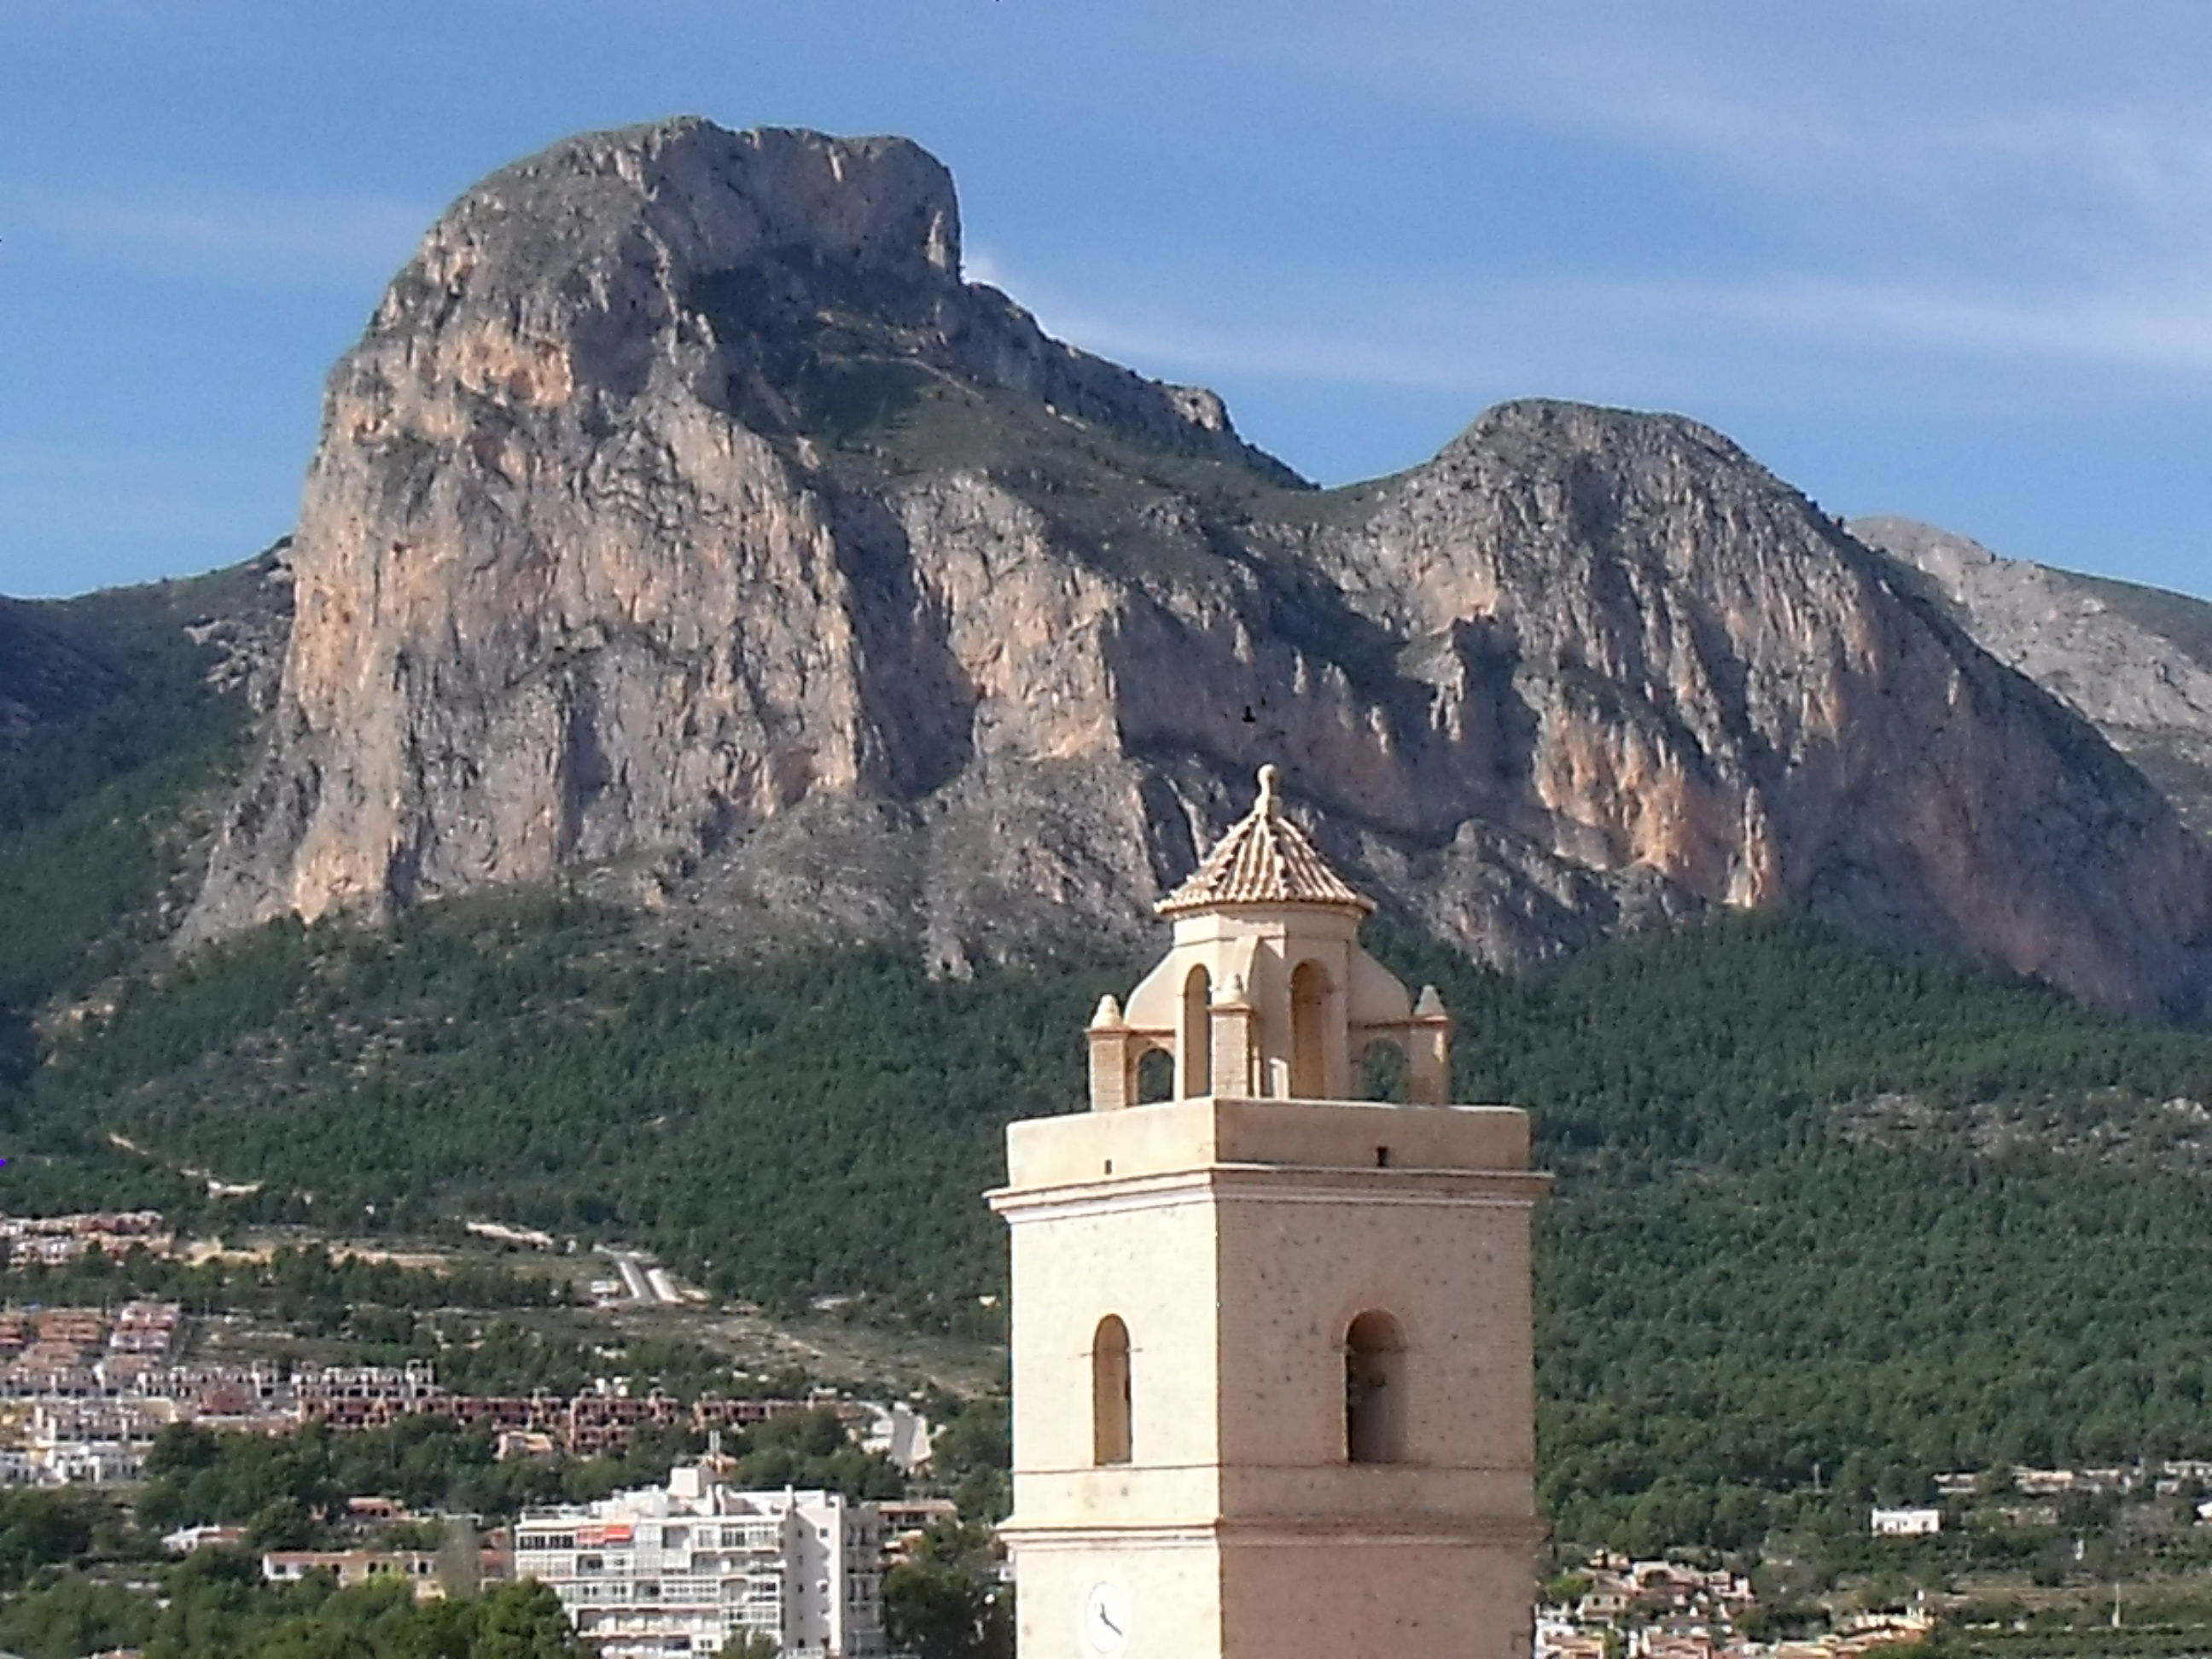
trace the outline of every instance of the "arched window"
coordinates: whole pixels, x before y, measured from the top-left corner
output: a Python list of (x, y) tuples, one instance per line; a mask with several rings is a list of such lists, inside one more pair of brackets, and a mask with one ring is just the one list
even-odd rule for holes
[(1155, 1047), (1146, 1050), (1137, 1064), (1135, 1098), (1136, 1103), (1154, 1103), (1173, 1099), (1176, 1066), (1173, 1056), (1165, 1048)]
[(1410, 1103), (1410, 1069), (1404, 1048), (1395, 1038), (1379, 1037), (1370, 1042), (1360, 1057), (1361, 1099), (1402, 1104)]
[(1378, 1463), (1401, 1461), (1403, 1455), (1404, 1411), (1404, 1340), (1399, 1323), (1388, 1313), (1370, 1310), (1351, 1321), (1344, 1344), (1346, 1453), (1348, 1462)]
[(1328, 1098), (1325, 1030), (1330, 988), (1328, 973), (1319, 963), (1310, 960), (1300, 963), (1291, 977), (1291, 1070), (1290, 1093), (1292, 1098), (1315, 1099)]
[(1120, 1316), (1109, 1315), (1097, 1326), (1091, 1353), (1093, 1400), (1094, 1463), (1099, 1466), (1126, 1464), (1131, 1461), (1131, 1392), (1129, 1334)]
[(1196, 966), (1187, 975), (1182, 996), (1182, 1018), (1177, 1051), (1180, 1073), (1178, 1093), (1184, 1098), (1200, 1097), (1212, 1093), (1211, 1017), (1211, 976), (1203, 966)]

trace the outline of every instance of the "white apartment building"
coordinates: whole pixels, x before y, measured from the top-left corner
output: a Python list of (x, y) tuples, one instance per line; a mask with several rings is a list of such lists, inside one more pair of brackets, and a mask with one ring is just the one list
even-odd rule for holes
[(1887, 1509), (1876, 1507), (1870, 1511), (1870, 1531), (1876, 1535), (1901, 1536), (1924, 1536), (1941, 1533), (1943, 1514), (1940, 1509), (1918, 1507)]
[(605, 1659), (669, 1659), (715, 1655), (732, 1633), (745, 1631), (773, 1638), (789, 1659), (866, 1659), (885, 1653), (881, 1616), (882, 1527), (876, 1508), (818, 1490), (739, 1491), (723, 1484), (704, 1466), (672, 1470), (666, 1486), (619, 1493), (588, 1505), (525, 1510), (514, 1528), (514, 1576), (536, 1578), (555, 1590), (580, 1635), (596, 1643)]

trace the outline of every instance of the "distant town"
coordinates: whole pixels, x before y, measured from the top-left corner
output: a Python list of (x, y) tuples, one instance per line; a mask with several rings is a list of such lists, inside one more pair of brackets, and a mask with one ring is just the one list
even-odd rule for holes
[[(241, 1522), (193, 1523), (168, 1529), (159, 1542), (174, 1558), (207, 1550), (254, 1550), (264, 1583), (291, 1586), (320, 1573), (339, 1588), (398, 1583), (416, 1600), (471, 1594), (526, 1577), (552, 1588), (578, 1632), (609, 1656), (718, 1652), (735, 1635), (785, 1639), (787, 1651), (884, 1654), (882, 1578), (932, 1528), (957, 1523), (957, 1504), (927, 1490), (933, 1425), (910, 1401), (859, 1400), (818, 1389), (797, 1396), (675, 1395), (611, 1370), (574, 1393), (472, 1394), (444, 1387), (433, 1364), (325, 1364), (211, 1357), (196, 1327), (227, 1324), (225, 1314), (194, 1315), (178, 1301), (133, 1298), (103, 1305), (0, 1305), (0, 1488), (111, 1491), (129, 1504), (164, 1437), (183, 1431), (271, 1441), (307, 1431), (348, 1436), (432, 1419), (487, 1442), (497, 1463), (598, 1461), (611, 1468), (644, 1446), (702, 1448), (659, 1484), (624, 1488), (586, 1503), (524, 1506), (509, 1520), (411, 1507), (386, 1491), (346, 1492), (325, 1525), (327, 1547), (256, 1547), (254, 1527)], [(836, 1440), (888, 1467), (913, 1495), (861, 1498), (818, 1486), (744, 1490), (720, 1446), (777, 1419), (829, 1420)], [(8, 1269), (59, 1270), (88, 1257), (185, 1254), (161, 1213), (153, 1210), (0, 1219), (0, 1255)], [(593, 1302), (681, 1306), (692, 1299), (649, 1260), (616, 1251), (613, 1272), (588, 1284)], [(477, 1227), (496, 1246), (543, 1250), (550, 1238)]]
[[(791, 1397), (704, 1394), (682, 1399), (612, 1373), (574, 1393), (480, 1394), (447, 1389), (429, 1362), (397, 1365), (222, 1360), (196, 1351), (196, 1317), (175, 1300), (129, 1299), (102, 1306), (15, 1305), (0, 1308), (0, 1486), (112, 1490), (128, 1501), (162, 1435), (185, 1425), (221, 1435), (355, 1434), (432, 1418), (489, 1437), (498, 1462), (621, 1457), (642, 1443), (704, 1446), (661, 1480), (586, 1501), (523, 1506), (509, 1518), (412, 1509), (387, 1491), (347, 1492), (324, 1547), (260, 1547), (254, 1554), (266, 1583), (292, 1585), (319, 1573), (339, 1587), (386, 1583), (429, 1600), (531, 1578), (555, 1591), (577, 1632), (612, 1659), (720, 1651), (740, 1637), (784, 1640), (787, 1651), (868, 1656), (890, 1652), (884, 1620), (884, 1577), (937, 1528), (993, 1523), (994, 1514), (966, 1514), (931, 1476), (933, 1425), (908, 1402), (810, 1393)], [(1911, 1586), (1880, 1605), (1808, 1607), (1763, 1584), (1756, 1563), (1692, 1550), (1640, 1559), (1601, 1549), (1554, 1563), (1533, 1625), (1537, 1659), (1850, 1659), (1887, 1646), (1926, 1643), (1963, 1608), (1962, 1600)], [(2174, 1460), (2135, 1464), (1945, 1472), (1932, 1478), (1926, 1502), (1865, 1509), (1864, 1537), (1907, 1548), (1980, 1528), (2051, 1533), (2087, 1503), (2154, 1504), (2196, 1526), (2212, 1526), (2212, 1462)], [(819, 1486), (745, 1489), (718, 1446), (773, 1419), (828, 1411), (860, 1448), (897, 1468), (909, 1495), (864, 1499)], [(91, 1253), (164, 1255), (182, 1249), (158, 1211), (0, 1218), (0, 1245), (10, 1268), (61, 1268)], [(588, 1281), (594, 1301), (682, 1306), (694, 1299), (649, 1260), (614, 1252), (614, 1271)], [(252, 1548), (253, 1529), (243, 1523), (199, 1523), (171, 1528), (160, 1540), (171, 1555)], [(495, 1245), (544, 1251), (555, 1241), (538, 1235), (493, 1237)]]

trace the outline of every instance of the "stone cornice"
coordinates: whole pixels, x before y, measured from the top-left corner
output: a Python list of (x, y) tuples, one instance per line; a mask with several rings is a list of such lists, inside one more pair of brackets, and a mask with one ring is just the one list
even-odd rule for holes
[(1205, 1522), (1026, 1525), (1015, 1516), (998, 1528), (998, 1534), (1012, 1550), (1186, 1548), (1196, 1543), (1220, 1547), (1301, 1545), (1331, 1547), (1431, 1545), (1440, 1547), (1534, 1547), (1548, 1534), (1548, 1524), (1535, 1516), (1455, 1516), (1413, 1513), (1384, 1516), (1352, 1515), (1222, 1519)]
[(992, 1207), (1015, 1225), (1047, 1216), (1060, 1218), (1203, 1203), (1356, 1204), (1360, 1206), (1530, 1208), (1551, 1186), (1549, 1175), (1522, 1170), (1429, 1170), (1395, 1168), (1370, 1170), (1325, 1167), (1254, 1164), (1214, 1164), (1192, 1170), (1118, 1179), (1109, 1178), (1026, 1189), (997, 1188), (986, 1195)]

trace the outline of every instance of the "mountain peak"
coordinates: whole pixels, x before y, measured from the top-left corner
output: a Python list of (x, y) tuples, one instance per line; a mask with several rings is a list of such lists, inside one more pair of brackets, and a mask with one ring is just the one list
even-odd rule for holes
[(840, 137), (807, 130), (769, 127), (732, 131), (697, 116), (684, 117), (574, 136), (491, 174), (465, 194), (431, 233), (433, 238), (473, 234), (490, 244), (510, 240), (518, 225), (530, 224), (540, 235), (520, 240), (529, 252), (552, 252), (563, 241), (571, 254), (623, 242), (642, 230), (659, 238), (670, 254), (702, 270), (744, 264), (766, 250), (803, 248), (817, 257), (866, 267), (952, 278), (961, 267), (957, 201), (950, 172), (920, 146), (897, 137)]
[(1722, 435), (1681, 418), (1531, 399), (1487, 412), (1429, 464), (1373, 487), (1321, 493), (1241, 441), (1212, 394), (1159, 384), (1049, 337), (1005, 295), (959, 278), (957, 204), (943, 167), (904, 140), (725, 130), (689, 118), (568, 140), (485, 179), (438, 222), (333, 376), (295, 540), (296, 616), (265, 755), (228, 813), (191, 929), (206, 938), (276, 914), (378, 913), (441, 895), (558, 878), (636, 905), (641, 925), (717, 950), (789, 939), (902, 938), (945, 969), (1102, 933), (1130, 940), (1243, 805), (1251, 768), (1279, 761), (1298, 779), (1301, 830), (1355, 887), (1492, 960), (1523, 960), (1705, 907), (1803, 907), (1878, 936), (1965, 951), (2120, 1008), (2197, 1014), (2212, 987), (2212, 860), (2154, 790), (2074, 715), (1996, 664), (1909, 585)]
[(792, 128), (729, 131), (696, 116), (572, 137), (488, 176), (442, 215), (387, 290), (362, 341), (338, 368), (372, 403), (379, 388), (453, 380), (502, 403), (559, 401), (586, 385), (601, 398), (676, 395), (699, 399), (775, 436), (804, 436), (916, 389), (916, 374), (1001, 392), (1153, 447), (1231, 461), (1288, 483), (1296, 475), (1242, 441), (1215, 393), (1152, 381), (1045, 336), (1031, 317), (994, 289), (962, 281), (958, 205), (951, 173), (922, 148), (898, 137), (844, 138)]

